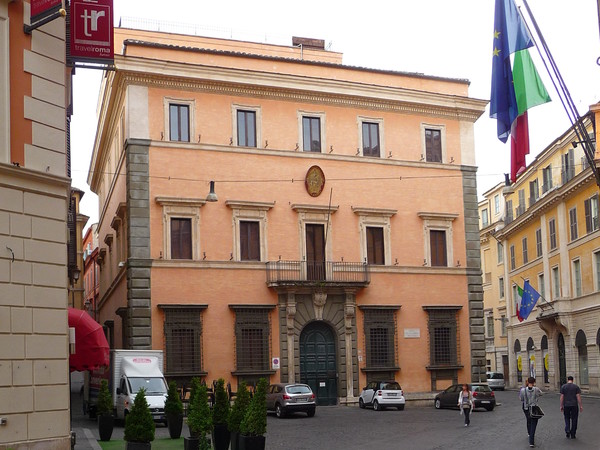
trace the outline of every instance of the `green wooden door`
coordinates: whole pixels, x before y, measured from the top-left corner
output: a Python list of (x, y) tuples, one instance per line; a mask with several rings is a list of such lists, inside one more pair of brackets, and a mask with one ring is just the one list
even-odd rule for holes
[(317, 396), (317, 405), (337, 405), (337, 387), (336, 352), (334, 334), (330, 328), (325, 324), (321, 322), (313, 322), (305, 327), (300, 336), (300, 382), (308, 384)]

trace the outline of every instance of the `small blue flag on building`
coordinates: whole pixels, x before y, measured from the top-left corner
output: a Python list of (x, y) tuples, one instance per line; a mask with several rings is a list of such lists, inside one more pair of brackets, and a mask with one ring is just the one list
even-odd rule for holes
[(522, 295), (521, 304), (518, 311), (518, 316), (524, 320), (527, 319), (541, 295), (529, 284), (529, 281), (525, 281), (524, 283)]

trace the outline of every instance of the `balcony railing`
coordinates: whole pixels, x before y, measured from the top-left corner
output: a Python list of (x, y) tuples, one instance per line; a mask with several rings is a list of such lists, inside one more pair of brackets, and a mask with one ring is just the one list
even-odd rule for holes
[(319, 285), (323, 284), (327, 285), (344, 284), (365, 285), (370, 282), (368, 264), (356, 262), (337, 262), (299, 261), (280, 260), (266, 262), (266, 269), (267, 281), (268, 285), (281, 284), (306, 285)]

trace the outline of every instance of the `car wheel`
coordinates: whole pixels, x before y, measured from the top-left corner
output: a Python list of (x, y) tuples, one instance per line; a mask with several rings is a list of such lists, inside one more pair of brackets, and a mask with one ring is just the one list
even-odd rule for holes
[(495, 406), (487, 406), (484, 408), (488, 411), (493, 411), (494, 407)]
[(359, 398), (359, 408), (364, 409), (365, 407), (365, 406), (364, 402), (362, 398)]
[(400, 411), (403, 411), (405, 406), (404, 405), (400, 405), (396, 408)]
[(374, 400), (373, 403), (373, 409), (376, 411), (380, 411), (382, 409), (379, 404), (377, 400)]
[(435, 401), (434, 405), (436, 409), (441, 409), (441, 400), (439, 399), (435, 399)]
[(307, 411), (307, 416), (310, 417), (314, 417), (316, 410), (314, 409), (312, 409)]
[(279, 418), (283, 418), (285, 415), (285, 413), (280, 404), (276, 404), (275, 408), (276, 416)]

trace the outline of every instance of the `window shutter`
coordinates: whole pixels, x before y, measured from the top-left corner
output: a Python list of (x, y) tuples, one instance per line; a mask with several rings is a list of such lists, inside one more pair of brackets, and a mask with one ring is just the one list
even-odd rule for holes
[(591, 216), (590, 199), (586, 199), (584, 202), (585, 215), (586, 227), (586, 232), (589, 233), (592, 231), (592, 220)]

